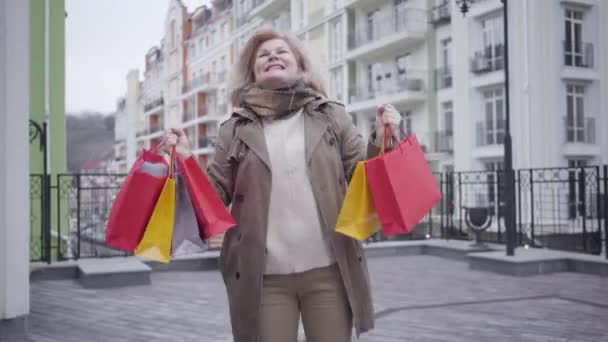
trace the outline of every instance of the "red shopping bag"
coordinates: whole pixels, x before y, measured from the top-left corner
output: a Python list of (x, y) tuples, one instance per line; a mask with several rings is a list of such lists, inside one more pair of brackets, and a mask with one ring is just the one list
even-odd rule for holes
[(380, 155), (366, 162), (366, 170), (369, 186), (376, 209), (379, 216), (384, 236), (408, 233), (412, 231), (416, 225), (441, 199), (441, 194), (420, 146), (414, 134), (408, 137), (402, 132), (405, 139), (389, 152), (384, 153), (384, 147), (386, 143), (386, 137), (389, 132), (394, 136), (391, 129), (387, 126), (384, 136), (385, 137)]
[(181, 162), (181, 172), (186, 182), (187, 189), (194, 208), (201, 238), (205, 240), (222, 233), (232, 227), (236, 226), (236, 222), (227, 210), (219, 196), (193, 157), (189, 157)]
[(111, 209), (106, 230), (106, 244), (111, 247), (129, 252), (133, 252), (139, 243), (157, 202), (158, 198), (165, 183), (168, 171), (168, 165), (162, 156), (158, 155), (155, 150), (144, 150), (135, 162), (116, 197)]

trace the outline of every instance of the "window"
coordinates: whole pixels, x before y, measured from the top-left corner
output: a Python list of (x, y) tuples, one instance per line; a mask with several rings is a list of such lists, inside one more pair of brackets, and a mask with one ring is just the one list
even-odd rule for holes
[(380, 34), (380, 12), (379, 10), (375, 10), (367, 13), (367, 40), (369, 41), (373, 41), (379, 38)]
[(383, 69), (382, 65), (379, 63), (376, 63), (368, 65), (368, 89), (372, 98), (378, 93), (382, 91)]
[(487, 203), (478, 203), (478, 205), (487, 205), (491, 215), (495, 215), (498, 211), (498, 217), (503, 217), (505, 203), (504, 202), (504, 190), (503, 177), (504, 163), (501, 161), (490, 161), (484, 163), (484, 169), (486, 170), (487, 192)]
[(413, 128), (412, 115), (411, 111), (407, 111), (404, 115), (404, 120), (401, 121), (401, 128), (407, 135), (411, 135), (413, 132)]
[(211, 45), (214, 46), (219, 43), (218, 33), (216, 29), (212, 29), (214, 30), (211, 30)]
[(585, 199), (585, 190), (581, 191), (580, 185), (585, 183), (585, 176), (582, 169), (587, 166), (587, 160), (583, 159), (568, 159), (568, 166), (570, 169), (568, 172), (568, 189), (567, 193), (568, 209), (568, 219), (574, 219), (579, 215), (583, 216), (585, 208), (579, 203), (584, 203)]
[(490, 18), (482, 21), (483, 41), (483, 56), (487, 59), (488, 67), (492, 70), (500, 70), (504, 68), (504, 58), (503, 60), (504, 53), (503, 20), (502, 16)]
[(344, 101), (343, 94), (343, 85), (344, 87), (343, 78), (343, 70), (342, 68), (338, 68), (334, 70), (332, 70), (331, 76), (331, 91), (333, 96), (339, 101)]
[(406, 0), (394, 0), (395, 16), (395, 20), (396, 24), (397, 32), (400, 32), (405, 31), (407, 22), (408, 22), (406, 18)]
[(504, 92), (502, 88), (490, 90), (483, 92), (485, 110), (485, 129), (483, 133), (485, 137), (485, 145), (502, 144), (504, 140), (505, 130), (505, 123), (504, 108), (505, 104), (504, 97)]
[(568, 66), (583, 66), (584, 59), (583, 52), (582, 31), (583, 17), (583, 13), (580, 11), (569, 9), (565, 9), (565, 64)]
[(408, 71), (411, 66), (411, 56), (409, 53), (404, 55), (396, 57), (396, 68), (397, 72), (396, 79), (397, 89), (403, 90), (407, 89), (408, 82), (407, 77), (408, 79)]
[(443, 121), (443, 127), (447, 136), (452, 136), (453, 134), (453, 104), (450, 100), (449, 102), (446, 102), (442, 103)]
[(438, 85), (440, 89), (452, 87), (451, 59), (451, 45), (452, 41), (451, 38), (447, 38), (440, 41), (440, 68), (438, 72)]
[(227, 23), (225, 22), (221, 24), (221, 39), (223, 40), (228, 38), (227, 25)]
[(568, 84), (566, 87), (566, 109), (567, 113), (566, 120), (566, 135), (567, 142), (585, 142), (585, 127), (584, 104), (585, 87), (582, 85)]
[(303, 28), (305, 25), (305, 20), (304, 1), (306, 0), (294, 0), (296, 1), (295, 8), (295, 15), (293, 18), (295, 19), (296, 27), (297, 28)]
[(451, 38), (447, 38), (440, 41), (441, 49), (440, 47), (441, 51), (440, 56), (441, 60), (440, 62), (443, 69), (449, 69), (451, 64), (450, 50), (452, 41)]
[(334, 62), (343, 57), (343, 37), (342, 20), (337, 20), (331, 23), (330, 48), (330, 61)]

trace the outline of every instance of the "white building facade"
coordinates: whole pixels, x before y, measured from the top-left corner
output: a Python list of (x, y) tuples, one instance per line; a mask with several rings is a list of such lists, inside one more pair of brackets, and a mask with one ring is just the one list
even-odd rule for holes
[[(501, 0), (477, 0), (464, 17), (454, 1), (446, 0), (257, 0), (215, 1), (212, 6), (197, 8), (190, 15), (180, 0), (171, 0), (166, 22), (166, 33), (161, 46), (148, 52), (143, 91), (143, 100), (157, 105), (144, 105), (146, 136), (139, 148), (156, 142), (161, 132), (150, 132), (150, 126), (158, 127), (158, 131), (171, 126), (186, 128), (200, 162), (205, 165), (213, 150), (210, 144), (217, 133), (217, 123), (230, 112), (226, 80), (240, 50), (252, 33), (261, 28), (273, 28), (281, 32), (291, 31), (303, 40), (325, 76), (330, 96), (344, 103), (354, 122), (365, 135), (372, 132), (377, 105), (392, 102), (404, 116), (402, 130), (417, 135), (435, 172), (502, 169), (505, 113), (503, 11)], [(515, 168), (560, 167), (604, 164), (608, 162), (608, 140), (602, 132), (608, 131), (606, 98), (608, 69), (603, 61), (607, 60), (607, 24), (601, 18), (608, 18), (608, 4), (598, 0), (522, 1), (509, 1), (510, 118)]]

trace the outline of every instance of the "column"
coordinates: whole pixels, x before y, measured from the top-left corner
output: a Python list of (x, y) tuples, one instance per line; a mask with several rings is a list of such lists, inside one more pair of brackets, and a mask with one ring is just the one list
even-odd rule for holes
[(29, 112), (29, 1), (15, 0), (0, 1), (0, 161), (0, 236), (0, 341), (15, 341), (26, 332), (26, 318), (29, 312), (29, 156), (28, 122)]

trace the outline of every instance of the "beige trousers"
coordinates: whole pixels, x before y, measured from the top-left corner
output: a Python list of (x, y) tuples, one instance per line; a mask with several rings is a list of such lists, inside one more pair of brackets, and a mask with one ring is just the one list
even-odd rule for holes
[(301, 315), (307, 342), (350, 342), (352, 334), (352, 316), (338, 267), (335, 264), (327, 267), (314, 269), (306, 272), (283, 275), (265, 275), (264, 280), (261, 303), (260, 336), (259, 342), (296, 342), (300, 315)]

